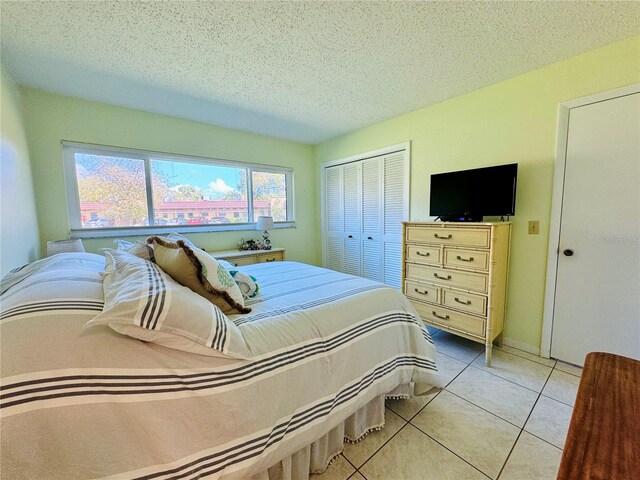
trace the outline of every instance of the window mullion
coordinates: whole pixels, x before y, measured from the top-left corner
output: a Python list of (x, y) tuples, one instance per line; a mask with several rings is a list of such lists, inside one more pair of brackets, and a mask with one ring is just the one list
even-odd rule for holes
[(247, 190), (248, 212), (248, 222), (251, 223), (255, 222), (258, 219), (254, 219), (253, 198), (253, 192), (252, 181), (253, 177), (252, 175), (253, 171), (252, 168), (247, 168)]
[(286, 195), (286, 221), (292, 221), (294, 217), (294, 205), (293, 192), (294, 188), (293, 183), (293, 175), (287, 172), (285, 175)]
[(151, 171), (150, 158), (146, 157), (144, 160), (145, 170), (145, 184), (147, 200), (148, 221), (148, 225), (151, 226), (155, 225), (155, 217), (153, 201), (153, 189), (152, 184)]

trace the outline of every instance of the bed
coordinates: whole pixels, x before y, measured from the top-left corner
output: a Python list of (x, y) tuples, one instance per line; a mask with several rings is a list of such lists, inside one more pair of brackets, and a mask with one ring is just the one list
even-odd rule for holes
[(247, 302), (252, 312), (228, 316), (243, 335), (251, 354), (248, 359), (197, 355), (124, 336), (105, 326), (83, 327), (103, 310), (103, 283), (104, 257), (86, 252), (55, 255), (13, 271), (3, 279), (1, 301), (1, 478), (118, 478), (191, 479), (202, 478), (307, 479), (310, 472), (322, 472), (348, 441), (356, 441), (384, 424), (384, 398), (426, 393), (439, 384), (433, 342), (408, 301), (398, 291), (379, 283), (295, 262), (264, 263), (242, 267), (242, 271), (258, 279), (260, 294)]

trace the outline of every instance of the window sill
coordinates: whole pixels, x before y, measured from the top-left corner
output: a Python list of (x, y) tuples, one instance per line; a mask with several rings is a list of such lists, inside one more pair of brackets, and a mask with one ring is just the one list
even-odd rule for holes
[[(82, 229), (74, 229), (70, 230), (70, 237), (83, 239), (113, 237), (125, 237), (151, 235), (160, 235), (167, 234), (171, 232), (184, 233), (207, 233), (227, 231), (256, 231), (256, 223), (250, 224), (227, 224), (205, 225), (166, 225), (160, 226), (108, 228)], [(287, 222), (276, 222), (273, 229), (293, 228), (297, 228), (294, 221)]]

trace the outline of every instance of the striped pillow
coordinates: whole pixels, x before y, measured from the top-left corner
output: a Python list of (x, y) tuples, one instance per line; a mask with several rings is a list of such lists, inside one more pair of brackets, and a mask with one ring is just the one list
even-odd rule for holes
[(150, 341), (171, 348), (211, 356), (225, 355), (238, 358), (247, 358), (249, 353), (241, 333), (237, 326), (227, 318), (220, 309), (202, 297), (176, 282), (153, 263), (121, 250), (113, 250), (105, 249), (106, 267), (103, 286), (104, 294), (104, 308), (102, 313), (87, 323), (86, 327), (98, 325), (107, 325), (116, 331), (146, 341)]

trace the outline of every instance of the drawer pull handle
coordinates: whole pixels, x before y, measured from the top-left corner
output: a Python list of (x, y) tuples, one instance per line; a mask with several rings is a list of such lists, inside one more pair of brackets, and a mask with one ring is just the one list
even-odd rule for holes
[(448, 234), (447, 236), (439, 236), (436, 232), (434, 235), (435, 238), (440, 239), (446, 239), (444, 240), (452, 239), (452, 234)]
[(275, 258), (270, 258), (272, 259), (267, 259), (264, 261), (268, 262), (272, 262), (276, 260)]
[(369, 236), (366, 238), (369, 240), (373, 240), (373, 237)]
[(444, 320), (449, 320), (450, 318), (450, 316), (449, 315), (441, 316), (436, 313), (436, 311), (432, 311), (432, 315), (437, 318)]
[(348, 235), (348, 238), (351, 239), (353, 238), (353, 235)]
[(454, 300), (459, 303), (465, 305), (471, 305), (471, 300), (467, 300), (465, 303), (465, 301), (461, 301), (458, 297), (455, 297)]
[(421, 291), (417, 288), (414, 288), (414, 290), (415, 292), (420, 294), (423, 295), (428, 295), (428, 291), (427, 290), (423, 291)]
[(436, 273), (433, 274), (435, 278), (443, 280), (451, 280), (451, 275), (447, 275), (446, 277), (442, 277), (440, 276)]
[(474, 261), (474, 257), (464, 258), (458, 255), (457, 257), (456, 255), (457, 260), (468, 262), (470, 262)]
[(430, 254), (429, 252), (423, 253), (419, 251), (416, 251), (416, 254), (419, 256), (427, 257), (431, 255)]

